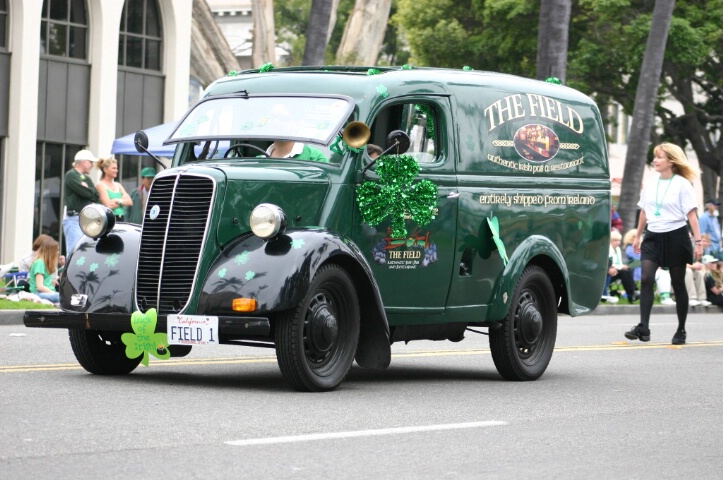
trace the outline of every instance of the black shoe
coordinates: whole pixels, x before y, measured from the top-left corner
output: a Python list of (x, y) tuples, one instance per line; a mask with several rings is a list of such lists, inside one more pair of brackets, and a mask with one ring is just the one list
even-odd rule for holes
[(672, 340), (672, 344), (675, 345), (682, 345), (686, 343), (687, 335), (686, 331), (682, 330), (683, 331), (679, 330), (678, 332), (677, 330)]
[(639, 324), (627, 332), (625, 332), (625, 337), (631, 340), (639, 340), (643, 342), (647, 342), (650, 341), (650, 332), (648, 329), (646, 334)]

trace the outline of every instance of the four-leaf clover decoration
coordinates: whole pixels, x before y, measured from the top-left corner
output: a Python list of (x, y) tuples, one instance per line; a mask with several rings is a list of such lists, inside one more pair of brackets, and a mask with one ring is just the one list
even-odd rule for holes
[(419, 172), (419, 167), (415, 158), (407, 155), (398, 155), (384, 156), (378, 158), (376, 171), (379, 176), (379, 182), (366, 181), (357, 190), (357, 197), (363, 221), (372, 226), (378, 225), (389, 217), (391, 221), (392, 237), (404, 237), (407, 233), (405, 226), (405, 215), (422, 226), (429, 224), (434, 217), (434, 212), (437, 205), (438, 192), (437, 186), (428, 180), (423, 180), (413, 184), (413, 180)]
[(143, 355), (142, 364), (148, 367), (149, 353), (157, 358), (162, 360), (170, 358), (171, 354), (168, 348), (168, 339), (166, 333), (155, 333), (157, 321), (157, 313), (155, 309), (151, 308), (144, 314), (139, 311), (134, 312), (131, 317), (131, 324), (132, 328), (135, 333), (125, 333), (121, 335), (121, 340), (126, 346), (125, 354), (128, 358), (133, 359)]

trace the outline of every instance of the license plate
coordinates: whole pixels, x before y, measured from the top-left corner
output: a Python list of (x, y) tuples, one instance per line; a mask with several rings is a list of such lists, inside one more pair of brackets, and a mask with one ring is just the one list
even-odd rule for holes
[(167, 333), (169, 344), (182, 345), (219, 345), (218, 338), (218, 316), (184, 315), (167, 315)]

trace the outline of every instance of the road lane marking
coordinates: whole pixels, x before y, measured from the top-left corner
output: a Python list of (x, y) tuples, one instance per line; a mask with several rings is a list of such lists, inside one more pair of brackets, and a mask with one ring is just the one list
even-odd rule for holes
[[(201, 358), (195, 359), (179, 358), (153, 362), (148, 365), (153, 368), (158, 367), (190, 366), (195, 365), (222, 365), (245, 364), (276, 363), (276, 355), (261, 355), (255, 356), (211, 358)], [(555, 353), (570, 352), (635, 350), (646, 349), (673, 349), (670, 343), (639, 343), (613, 342), (607, 345), (571, 346), (561, 346), (555, 347)], [(455, 356), (469, 356), (490, 355), (490, 349), (468, 349), (466, 350), (424, 350), (394, 353), (392, 359)], [(82, 368), (79, 364), (71, 363), (61, 364), (13, 365), (0, 366), (0, 373), (35, 372), (61, 370), (81, 370)], [(676, 346), (682, 349), (705, 347), (718, 347), (723, 346), (723, 340), (717, 341), (689, 342), (684, 345)]]
[(272, 437), (227, 441), (223, 443), (233, 446), (250, 446), (328, 440), (333, 439), (346, 439), (351, 438), (406, 434), (412, 433), (453, 430), (490, 427), (507, 425), (506, 421), (481, 421), (475, 422), (418, 426), (354, 431), (322, 433), (290, 436)]

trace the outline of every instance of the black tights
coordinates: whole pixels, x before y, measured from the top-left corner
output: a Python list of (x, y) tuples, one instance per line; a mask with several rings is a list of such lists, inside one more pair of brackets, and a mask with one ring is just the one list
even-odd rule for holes
[[(654, 301), (654, 291), (655, 276), (659, 266), (658, 264), (650, 260), (643, 260), (641, 266), (642, 273), (641, 280), (641, 292), (640, 296), (641, 314), (641, 324), (645, 329), (649, 329), (649, 321)], [(676, 311), (678, 319), (678, 330), (684, 330), (687, 317), (689, 302), (685, 282), (686, 265), (669, 268), (671, 279), (672, 288), (675, 293), (676, 307)]]

